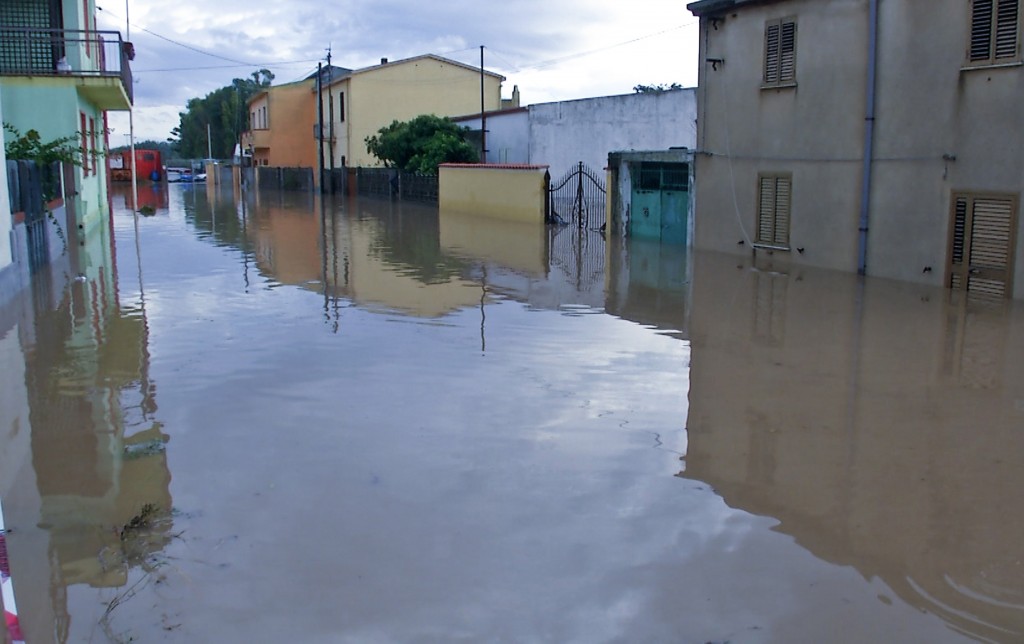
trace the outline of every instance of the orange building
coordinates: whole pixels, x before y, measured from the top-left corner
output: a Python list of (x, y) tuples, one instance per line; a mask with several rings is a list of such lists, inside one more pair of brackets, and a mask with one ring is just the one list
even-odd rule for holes
[[(252, 157), (254, 166), (293, 167), (315, 168), (317, 164), (317, 154), (314, 128), (317, 122), (316, 105), (316, 72), (302, 80), (267, 88), (254, 96), (248, 102), (250, 129), (242, 134), (241, 143), (244, 152)], [(332, 67), (323, 69), (325, 89), (330, 75), (337, 77), (352, 72), (346, 68)]]

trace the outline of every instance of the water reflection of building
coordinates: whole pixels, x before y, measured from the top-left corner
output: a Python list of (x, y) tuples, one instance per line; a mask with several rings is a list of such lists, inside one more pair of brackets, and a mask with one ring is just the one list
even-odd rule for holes
[(68, 272), (51, 273), (52, 286), (42, 298), (37, 290), (25, 294), (15, 305), (16, 324), (6, 334), (0, 329), (0, 352), (6, 372), (23, 374), (22, 387), (5, 387), (7, 396), (13, 392), (18, 400), (0, 410), (0, 451), (4, 456), (0, 487), (7, 523), (13, 530), (7, 541), (22, 627), (29, 642), (67, 642), (71, 621), (67, 599), (69, 585), (118, 588), (126, 585), (131, 568), (168, 541), (169, 521), (142, 544), (128, 548), (118, 531), (150, 504), (166, 516), (170, 512), (169, 474), (164, 453), (165, 438), (156, 419), (155, 386), (149, 375), (148, 332), (143, 305), (121, 305), (119, 279), (110, 237), (103, 231), (85, 238), (83, 246), (71, 245), (68, 254)]
[(1005, 640), (1024, 637), (1024, 522), (1019, 511), (1024, 498), (1024, 364), (1005, 357), (1024, 354), (1024, 312), (1009, 305), (948, 300), (944, 291), (872, 280), (861, 290), (853, 276), (807, 271), (784, 273), (754, 270), (732, 258), (696, 256), (691, 323), (692, 352), (688, 451), (682, 476), (709, 482), (731, 506), (780, 520), (778, 527), (820, 558), (855, 567), (866, 577), (881, 577), (904, 601), (941, 616), (952, 628), (975, 637)]

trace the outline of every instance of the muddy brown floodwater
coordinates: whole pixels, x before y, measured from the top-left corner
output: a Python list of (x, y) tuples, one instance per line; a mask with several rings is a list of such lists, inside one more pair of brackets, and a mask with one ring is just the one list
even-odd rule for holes
[(228, 193), (176, 186), (142, 194), (157, 212), (136, 222), (115, 193), (112, 236), (95, 235), (60, 258), (0, 314), (0, 497), (18, 618), (28, 642), (935, 642), (1024, 640), (1024, 314), (1019, 304), (968, 300), (940, 290), (650, 245), (460, 216), (417, 205), (365, 200), (320, 203), (303, 194), (266, 194), (241, 200)]

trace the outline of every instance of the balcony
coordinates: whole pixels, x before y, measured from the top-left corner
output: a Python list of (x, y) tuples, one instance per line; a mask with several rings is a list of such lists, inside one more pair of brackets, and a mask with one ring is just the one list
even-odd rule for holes
[(20, 76), (66, 78), (72, 79), (80, 94), (103, 110), (128, 110), (133, 102), (133, 86), (130, 60), (134, 58), (134, 50), (131, 43), (123, 41), (119, 32), (41, 29), (20, 27), (0, 26), (0, 76)]

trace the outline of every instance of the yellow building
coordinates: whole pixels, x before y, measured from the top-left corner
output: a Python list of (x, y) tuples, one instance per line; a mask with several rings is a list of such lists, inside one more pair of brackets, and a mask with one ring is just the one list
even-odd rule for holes
[(423, 114), (443, 116), (460, 116), (481, 112), (481, 101), (485, 110), (496, 110), (501, 108), (501, 85), (505, 78), (498, 74), (431, 54), (390, 62), (383, 58), (381, 64), (353, 71), (335, 79), (324, 94), (324, 135), (325, 163), (334, 166), (377, 166), (381, 163), (366, 150), (365, 139), (395, 121), (406, 121)]

